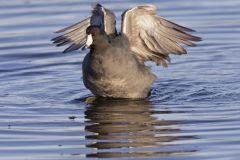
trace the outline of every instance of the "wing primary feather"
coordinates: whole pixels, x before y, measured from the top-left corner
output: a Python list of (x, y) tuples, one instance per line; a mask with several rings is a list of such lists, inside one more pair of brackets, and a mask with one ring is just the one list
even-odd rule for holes
[(63, 40), (63, 35), (59, 35), (61, 36), (58, 36), (54, 38), (51, 39), (51, 41), (55, 41), (52, 43), (58, 43), (58, 40), (59, 42), (62, 38)]
[(64, 50), (63, 53), (71, 52), (72, 51), (77, 50), (82, 47), (84, 46), (85, 40), (82, 41), (78, 44), (73, 43), (73, 44)]
[(162, 23), (165, 27), (175, 28), (182, 31), (193, 32), (197, 32), (195, 30), (182, 26), (166, 19), (162, 17), (158, 16), (157, 15), (158, 19), (161, 19)]
[(55, 31), (55, 33), (59, 33), (64, 32), (68, 30), (72, 30), (78, 28), (82, 27), (80, 26), (88, 22), (89, 20), (90, 22), (90, 17), (87, 17), (87, 18), (79, 22), (64, 28), (59, 30)]

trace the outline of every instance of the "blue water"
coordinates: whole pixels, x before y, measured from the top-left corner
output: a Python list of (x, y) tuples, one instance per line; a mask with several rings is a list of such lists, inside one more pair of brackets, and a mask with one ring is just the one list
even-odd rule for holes
[[(54, 31), (81, 20), (90, 14), (90, 1), (74, 0), (53, 0), (49, 1), (37, 0), (1, 0), (0, 7), (0, 160), (14, 160), (61, 159), (72, 160), (79, 159), (110, 158), (123, 159), (136, 158), (196, 160), (210, 159), (223, 160), (237, 160), (240, 156), (240, 44), (240, 0), (203, 0), (199, 1), (191, 0), (164, 0), (158, 1), (152, 0), (151, 3), (157, 5), (159, 15), (178, 23), (197, 30), (197, 35), (203, 38), (202, 42), (198, 43), (198, 47), (188, 48), (188, 55), (180, 56), (172, 56), (172, 62), (167, 69), (153, 65), (152, 69), (158, 77), (152, 88), (152, 94), (146, 101), (99, 101), (94, 104), (85, 104), (84, 99), (92, 94), (83, 86), (81, 68), (81, 63), (87, 51), (78, 51), (68, 54), (61, 54), (62, 48), (56, 48), (49, 40), (54, 37)], [(116, 13), (118, 22), (118, 28), (120, 28), (120, 16), (124, 10), (142, 3), (150, 3), (150, 1), (113, 1), (98, 1)]]

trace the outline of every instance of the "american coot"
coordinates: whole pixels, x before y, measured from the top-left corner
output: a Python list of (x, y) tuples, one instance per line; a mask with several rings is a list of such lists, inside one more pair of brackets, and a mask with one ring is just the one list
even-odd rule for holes
[(71, 44), (64, 52), (69, 52), (81, 48), (90, 47), (90, 51), (84, 58), (82, 67), (83, 73), (83, 81), (85, 86), (96, 96), (114, 98), (132, 98), (136, 99), (140, 98), (144, 98), (148, 96), (150, 88), (156, 77), (144, 63), (147, 61), (152, 61), (159, 65), (167, 66), (170, 60), (169, 55), (174, 54), (179, 55), (188, 53), (180, 44), (184, 44), (190, 46), (196, 46), (192, 41), (199, 41), (202, 39), (185, 32), (193, 32), (194, 30), (184, 27), (169, 21), (157, 15), (155, 6), (151, 5), (144, 5), (135, 7), (125, 11), (122, 15), (122, 24), (121, 33), (117, 33), (115, 26), (115, 16), (113, 12), (105, 8), (99, 4), (93, 5), (92, 15), (84, 20), (73, 25), (57, 31), (57, 33), (63, 33), (63, 34), (53, 39), (52, 39), (57, 46)]

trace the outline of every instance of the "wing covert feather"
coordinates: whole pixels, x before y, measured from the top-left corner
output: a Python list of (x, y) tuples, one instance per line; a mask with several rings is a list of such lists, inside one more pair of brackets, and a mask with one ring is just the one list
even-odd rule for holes
[(201, 37), (194, 36), (186, 32), (195, 32), (192, 29), (182, 26), (158, 16), (156, 11), (156, 7), (152, 5), (144, 5), (142, 6), (138, 6), (128, 10), (123, 13), (122, 18), (122, 33), (128, 38), (130, 45), (130, 49), (143, 61), (149, 61), (147, 60), (153, 61), (164, 66), (167, 66), (167, 64), (170, 60), (169, 55), (172, 54), (176, 54), (179, 55), (188, 53), (180, 44), (184, 44), (192, 47), (197, 46), (193, 42), (201, 41)]

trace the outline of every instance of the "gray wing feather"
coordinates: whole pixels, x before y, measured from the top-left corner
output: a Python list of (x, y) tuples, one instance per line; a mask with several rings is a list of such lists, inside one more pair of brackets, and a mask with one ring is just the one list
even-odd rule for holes
[(53, 43), (56, 44), (57, 47), (67, 45), (71, 45), (62, 52), (65, 53), (73, 51), (78, 49), (84, 47), (86, 40), (86, 31), (87, 27), (91, 25), (95, 25), (99, 26), (103, 29), (104, 29), (107, 34), (115, 34), (115, 17), (114, 13), (107, 9), (103, 7), (99, 4), (95, 4), (93, 7), (92, 13), (91, 17), (88, 17), (80, 22), (59, 30), (54, 33), (60, 33), (61, 35), (56, 37), (52, 39)]
[(62, 52), (65, 53), (73, 51), (78, 49), (84, 46), (86, 40), (85, 40), (86, 35), (85, 31), (88, 26), (89, 26), (90, 22), (90, 18), (86, 18), (85, 20), (81, 21), (81, 22), (65, 28), (58, 31), (57, 31), (58, 33), (63, 32), (64, 32), (64, 34), (59, 36), (52, 39), (53, 43), (55, 43), (57, 47), (65, 45), (70, 44), (70, 47), (69, 47)]
[(146, 61), (150, 60), (167, 67), (167, 62), (170, 62), (169, 54), (176, 54), (178, 55), (185, 54), (188, 52), (179, 44), (184, 44), (190, 46), (196, 46), (192, 41), (196, 42), (201, 41), (201, 37), (194, 36), (186, 32), (194, 32), (194, 30), (184, 27), (172, 22), (165, 19), (157, 15), (156, 11), (156, 7), (152, 5), (143, 5), (130, 9), (123, 13), (122, 18), (122, 32), (128, 39), (130, 43), (130, 48), (142, 61)]

